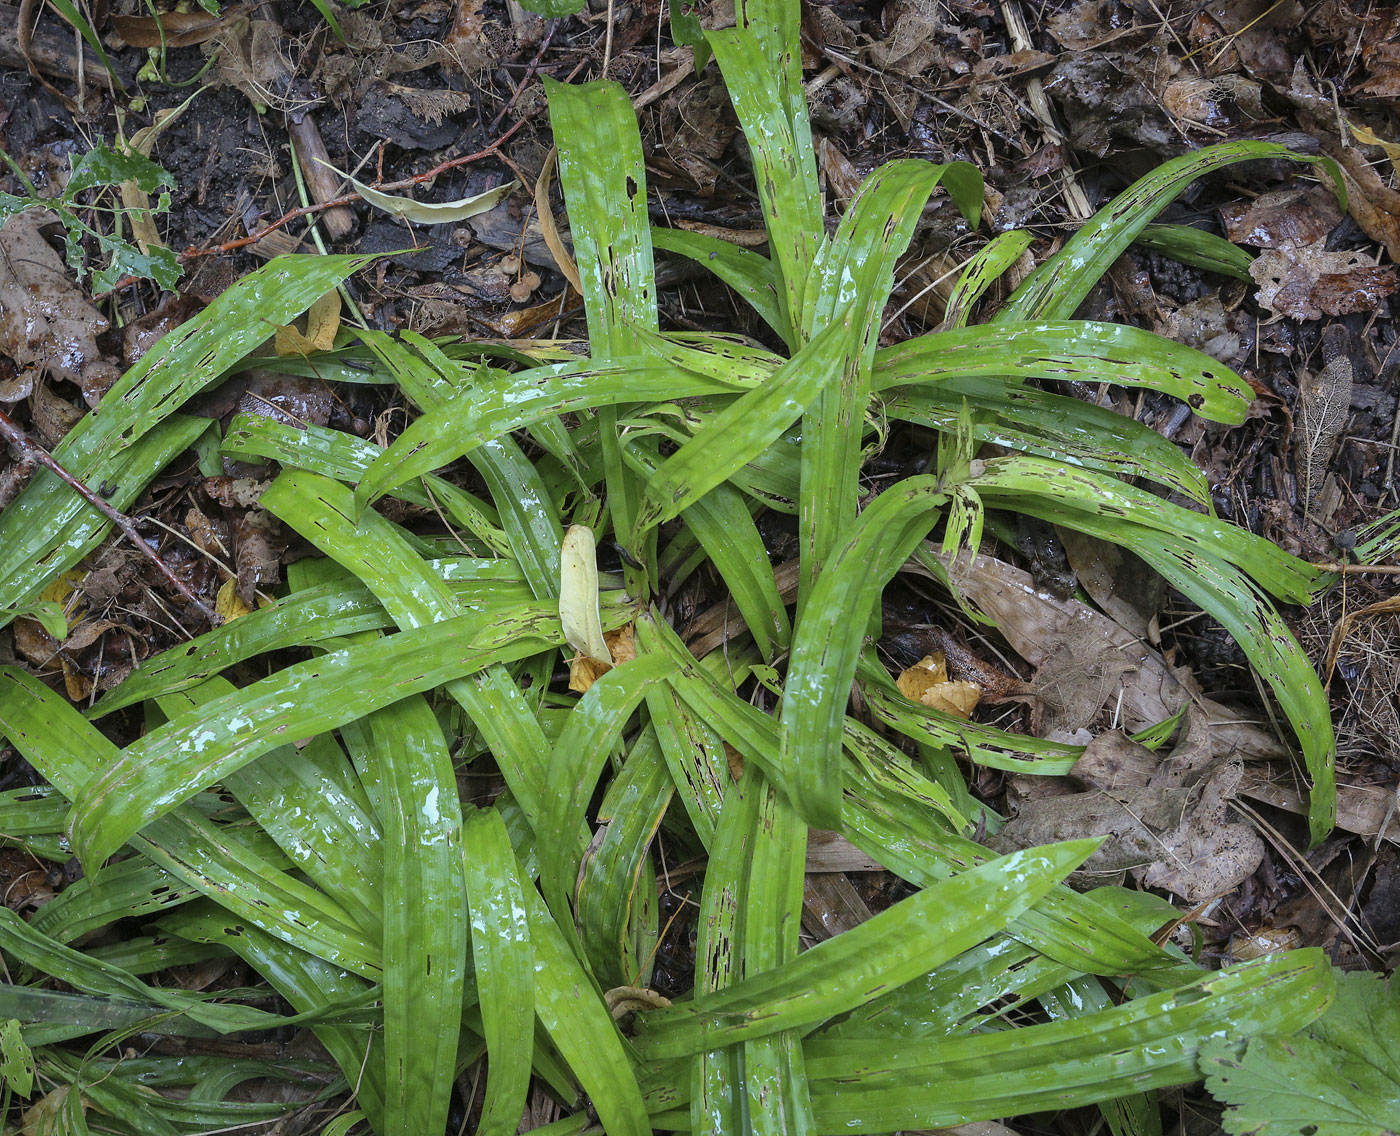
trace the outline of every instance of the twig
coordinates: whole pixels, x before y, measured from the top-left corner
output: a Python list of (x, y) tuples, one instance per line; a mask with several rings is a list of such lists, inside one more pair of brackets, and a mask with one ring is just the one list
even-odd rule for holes
[(1344, 564), (1337, 562), (1311, 562), (1310, 566), (1323, 571), (1338, 573), (1344, 575), (1374, 574), (1379, 575), (1400, 575), (1400, 565), (1384, 565)]
[(548, 22), (538, 50), (528, 65), (524, 75), (506, 103), (489, 124), (488, 129), (493, 130), (497, 129), (499, 124), (514, 106), (524, 89), (530, 82), (539, 67), (550, 44), (559, 21), (558, 18), (551, 18)]
[[(1063, 150), (1063, 164), (1060, 172), (1065, 198), (1070, 214), (1078, 221), (1087, 221), (1094, 213), (1082, 186), (1077, 177), (1064, 133), (1059, 128), (1040, 79), (1032, 78), (1027, 82), (1027, 94), (1032, 111), (1040, 124), (1042, 133), (1048, 142), (1061, 146)], [(1001, 7), (1004, 22), (1014, 50), (1026, 50), (1032, 47), (1029, 31), (1019, 0), (1003, 0)]]
[(152, 563), (166, 581), (212, 623), (218, 622), (215, 613), (204, 604), (145, 541), (131, 520), (69, 473), (41, 446), (32, 440), (25, 431), (0, 410), (0, 437), (20, 452), (23, 458), (33, 460), (49, 469), (88, 503), (97, 509), (115, 525), (135, 548)]

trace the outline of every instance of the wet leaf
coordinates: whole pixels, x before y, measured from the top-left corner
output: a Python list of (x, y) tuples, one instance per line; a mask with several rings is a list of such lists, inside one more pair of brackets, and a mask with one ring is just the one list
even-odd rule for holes
[(57, 377), (80, 385), (93, 403), (113, 383), (118, 373), (114, 365), (105, 360), (95, 338), (109, 327), (107, 319), (87, 300), (72, 281), (62, 259), (41, 235), (41, 229), (60, 220), (52, 211), (33, 209), (10, 216), (0, 228), (0, 349), (22, 368), (38, 367)]
[(1325, 240), (1308, 245), (1266, 249), (1254, 262), (1249, 271), (1259, 286), (1258, 300), (1260, 305), (1282, 315), (1302, 320), (1316, 320), (1324, 316), (1371, 310), (1400, 286), (1394, 265), (1376, 265), (1360, 253), (1324, 250)]
[(561, 551), (560, 618), (566, 641), (575, 650), (591, 659), (611, 666), (614, 660), (603, 635), (598, 606), (598, 579), (595, 544), (592, 530), (585, 525), (573, 525), (565, 532)]

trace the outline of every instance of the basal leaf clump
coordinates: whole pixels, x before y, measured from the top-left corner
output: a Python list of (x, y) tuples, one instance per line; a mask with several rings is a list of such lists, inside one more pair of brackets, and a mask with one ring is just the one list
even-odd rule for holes
[[(1311, 786), (1310, 833), (1325, 836), (1335, 814), (1331, 721), (1321, 684), (1272, 602), (1303, 603), (1327, 577), (1213, 515), (1205, 479), (1172, 444), (1139, 423), (1034, 385), (1072, 376), (1169, 393), (1217, 423), (1243, 420), (1250, 388), (1213, 358), (1138, 330), (1072, 317), (1098, 277), (1192, 179), (1250, 158), (1308, 161), (1272, 144), (1238, 141), (1176, 159), (1134, 184), (1019, 286), (989, 324), (969, 326), (978, 301), (1030, 242), (1004, 233), (967, 264), (938, 331), (883, 348), (878, 337), (898, 265), (932, 193), (945, 191), (976, 226), (983, 189), (973, 166), (902, 160), (874, 170), (828, 236), (801, 81), (797, 3), (753, 0), (732, 29), (705, 33), (748, 139), (770, 255), (651, 225), (637, 120), (617, 84), (550, 85), (550, 107), (587, 318), (590, 357), (563, 361), (525, 343), (485, 360), (469, 346), (366, 331), (315, 361), (317, 375), (395, 384), (420, 414), (387, 450), (344, 433), (241, 414), (219, 442), (226, 456), (281, 464), (260, 505), (321, 554), (292, 564), (282, 598), (150, 660), (84, 714), (17, 667), (0, 668), (0, 731), (53, 788), (0, 795), (0, 827), (46, 858), (80, 857), (88, 875), (30, 920), (0, 919), (0, 942), (19, 981), (0, 990), (0, 1016), (24, 1023), (3, 1047), (5, 1085), (26, 1092), (23, 1044), (55, 1106), (130, 1133), (201, 1131), (272, 1119), (287, 1106), (230, 1097), (242, 1078), (316, 1079), (327, 1098), (353, 1090), (356, 1109), (325, 1128), (420, 1135), (443, 1132), (458, 1072), (487, 1057), (479, 1132), (513, 1133), (533, 1084), (549, 1091), (566, 1113), (549, 1131), (834, 1132), (889, 1133), (1089, 1104), (1149, 1131), (1155, 1088), (1193, 1080), (1207, 1038), (1288, 1033), (1315, 1019), (1332, 996), (1333, 976), (1319, 951), (1302, 951), (1208, 972), (1155, 936), (1179, 914), (1166, 900), (1116, 887), (1080, 893), (1063, 882), (1096, 848), (1081, 839), (995, 856), (975, 838), (995, 817), (969, 797), (957, 761), (1060, 775), (1081, 749), (968, 722), (900, 696), (869, 644), (885, 583), (912, 562), (937, 580), (1016, 512), (1129, 548), (1234, 634), (1292, 726)], [(156, 346), (54, 455), (126, 503), (207, 426), (178, 409), (364, 262), (328, 256), (276, 260)], [(11, 619), (102, 538), (105, 518), (44, 475), (0, 516), (0, 619)], [(803, 952), (798, 941), (809, 828), (831, 829), (916, 889), (864, 925)], [(731, 335), (661, 331), (654, 250), (696, 259), (754, 307), (780, 352)], [(560, 617), (565, 523), (585, 525), (622, 550), (622, 580), (581, 571), (613, 664), (565, 695), (553, 681), (576, 633)], [(649, 990), (660, 930), (657, 840), (700, 864), (694, 993), (670, 1004)], [(130, 1059), (119, 1045), (133, 1030), (201, 1037), (283, 1026), (311, 1028), (326, 1056), (304, 1062)], [(704, 563), (721, 579), (737, 614), (722, 649), (693, 654), (654, 601)], [(939, 436), (923, 470), (863, 497), (862, 461), (883, 420), (928, 427)], [(276, 990), (222, 991), (219, 1002), (147, 979), (172, 965), (232, 956)], [(371, 508), (383, 496), (434, 507), (454, 525), (452, 540), (421, 537)], [(796, 516), (797, 562), (774, 568), (754, 519), (765, 509)], [(1238, 272), (1229, 246), (1157, 229), (1149, 239)], [(237, 688), (223, 672), (296, 647), (304, 657)], [(489, 762), (506, 787), (486, 804), (463, 796), (462, 778)], [(142, 734), (119, 747), (93, 723), (140, 706)], [(465, 456), (491, 498), (477, 497), (438, 471)], [(117, 922), (142, 934), (75, 946)]]

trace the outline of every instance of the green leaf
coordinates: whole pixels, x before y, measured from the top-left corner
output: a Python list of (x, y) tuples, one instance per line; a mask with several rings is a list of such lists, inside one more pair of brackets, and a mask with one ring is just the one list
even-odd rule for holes
[(705, 39), (705, 35), (698, 13), (698, 6), (691, 0), (667, 0), (672, 40), (679, 46), (692, 46), (694, 50), (694, 70), (697, 75), (705, 68), (712, 54)]
[(671, 455), (648, 481), (637, 521), (642, 528), (669, 520), (769, 448), (797, 420), (825, 386), (839, 380), (851, 333), (850, 313), (825, 328), (776, 372), (764, 386), (748, 391), (716, 413), (692, 439)]
[(1232, 1028), (1248, 1033), (1295, 1029), (1314, 1018), (1331, 997), (1332, 979), (1321, 951), (1301, 949), (1229, 968), (1166, 991), (1133, 999), (1111, 1010), (1067, 1020), (965, 1036), (900, 1043), (889, 1040), (810, 1039), (805, 1046), (816, 1114), (822, 1131), (882, 1132), (940, 1127), (1098, 1103), (1135, 1091), (1194, 1081), (1200, 1046)]
[(175, 183), (171, 174), (149, 158), (130, 150), (114, 150), (101, 143), (73, 162), (72, 172), (64, 190), (65, 199), (71, 201), (81, 192), (99, 186), (115, 186), (127, 181), (134, 182), (139, 189), (147, 193), (155, 192), (163, 187), (173, 188)]
[(121, 238), (104, 235), (99, 238), (99, 247), (110, 256), (108, 265), (93, 274), (93, 290), (99, 292), (111, 290), (125, 277), (153, 280), (160, 288), (169, 291), (173, 290), (183, 274), (183, 267), (173, 249), (153, 244), (146, 253)]
[(521, 622), (475, 613), (341, 650), (286, 668), (238, 692), (207, 705), (198, 719), (173, 722), (127, 746), (118, 758), (86, 783), (75, 799), (72, 836), (74, 851), (89, 865), (102, 861), (146, 825), (231, 770), (241, 767), (287, 739), (309, 736), (333, 729), (407, 696), (477, 672), (495, 663), (531, 655), (562, 639), (556, 614), (538, 607)]
[(770, 3), (751, 2), (739, 6), (740, 27), (707, 33), (707, 39), (720, 66), (753, 160), (756, 181), (772, 253), (784, 337), (793, 352), (805, 343), (808, 325), (803, 308), (807, 279), (818, 253), (826, 242), (815, 154), (802, 79), (798, 9), (780, 0)]
[(522, 6), (537, 15), (552, 19), (569, 16), (583, 9), (582, 0), (522, 0)]
[(963, 211), (974, 212), (981, 200), (981, 175), (965, 163), (941, 166), (910, 158), (884, 164), (865, 179), (830, 244), (823, 247), (808, 278), (803, 306), (807, 334), (842, 323), (846, 331), (837, 381), (823, 384), (804, 411), (799, 526), (803, 587), (808, 589), (857, 511), (864, 420), (883, 310), (893, 286), (896, 263), (907, 247), (927, 199), (942, 179), (975, 183), (975, 193)]
[[(238, 918), (358, 973), (377, 978), (380, 970), (379, 944), (367, 941), (346, 912), (337, 903), (272, 864), (227, 827), (218, 829), (191, 807), (176, 807), (150, 825), (145, 835), (132, 835), (137, 848), (161, 867), (220, 903)], [(13, 668), (0, 668), (0, 727), (30, 763), (70, 800), (79, 796), (79, 787), (116, 765), (120, 752), (65, 701), (29, 676)]]
[(795, 770), (794, 803), (811, 826), (836, 829), (841, 826), (841, 726), (870, 616), (884, 586), (927, 533), (947, 496), (939, 478), (924, 476), (906, 479), (879, 496), (849, 528), (847, 539), (820, 575), (797, 622), (781, 711), (781, 764)]
[(384, 1054), (388, 1087), (384, 1132), (409, 1136), (445, 1128), (452, 1095), (468, 942), (461, 901), (465, 885), (462, 855), (462, 818), (453, 766), (436, 717), (424, 697), (412, 696), (367, 716), (372, 758), (377, 763), (383, 824)]
[[(550, 118), (559, 151), (560, 181), (565, 197), (593, 355), (601, 361), (638, 353), (640, 335), (658, 332), (657, 296), (647, 199), (646, 174), (636, 116), (626, 91), (613, 81), (566, 85), (545, 79)], [(609, 507), (617, 540), (628, 553), (631, 563), (624, 562), (629, 591), (641, 598), (653, 583), (644, 567), (647, 557), (638, 523), (640, 484), (622, 460), (616, 425), (617, 410), (609, 405), (599, 410), (598, 427)]]
[(1043, 319), (1021, 324), (1004, 323), (931, 333), (882, 350), (877, 357), (874, 382), (877, 390), (953, 377), (1010, 375), (1051, 379), (1073, 379), (1155, 389), (1182, 399), (1203, 417), (1229, 424), (1242, 423), (1254, 394), (1248, 383), (1229, 368), (1201, 352), (1137, 328), (1100, 322)]
[(26, 1098), (31, 1095), (35, 1071), (33, 1054), (21, 1036), (21, 1022), (12, 1018), (0, 1023), (0, 1078), (8, 1089)]
[(1295, 1036), (1244, 1037), (1246, 1042), (1216, 1039), (1201, 1047), (1200, 1068), (1211, 1094), (1227, 1105), (1221, 1125), (1234, 1136), (1380, 1136), (1400, 1130), (1400, 991), (1379, 974), (1356, 972), (1337, 976), (1337, 998), (1322, 1016)]
[(463, 857), (473, 956), (490, 1067), (485, 1100), (477, 1129), (480, 1136), (513, 1136), (525, 1108), (531, 1073), (533, 1042), (534, 957), (523, 887), (514, 851), (499, 813), (494, 810), (472, 810), (464, 820)]
[(1183, 263), (1252, 283), (1253, 279), (1249, 269), (1255, 257), (1246, 250), (1208, 231), (1185, 225), (1147, 225), (1139, 235), (1135, 243), (1166, 255)]
[(589, 1095), (591, 1105), (608, 1136), (650, 1136), (652, 1131), (633, 1067), (624, 1044), (604, 1004), (536, 890), (526, 886), (524, 893), (534, 951), (536, 1012), (552, 1040)]
[(416, 420), (372, 463), (355, 491), (356, 507), (360, 511), (383, 494), (416, 477), (422, 476), (513, 430), (552, 416), (631, 401), (727, 393), (733, 389), (715, 380), (687, 373), (653, 359), (631, 357), (607, 363), (554, 364), (513, 374), (487, 372), (455, 393), (447, 391), (438, 404)]
[(1002, 276), (1025, 252), (1033, 239), (1031, 233), (1021, 230), (1014, 230), (999, 234), (980, 249), (969, 261), (956, 281), (947, 301), (941, 330), (950, 330), (964, 327), (969, 323), (973, 308), (994, 282)]
[(1344, 203), (1346, 193), (1337, 164), (1329, 158), (1299, 154), (1279, 144), (1237, 140), (1186, 153), (1161, 165), (1138, 180), (1102, 209), (1016, 289), (1015, 293), (993, 321), (998, 324), (1041, 319), (1061, 319), (1069, 317), (1112, 264), (1153, 219), (1192, 182), (1209, 173), (1243, 161), (1269, 159), (1318, 164), (1328, 173)]
[[(199, 314), (164, 337), (105, 394), (97, 413), (84, 416), (52, 453), (70, 474), (91, 486), (115, 485), (107, 499), (118, 509), (126, 508), (171, 458), (207, 428), (206, 419), (170, 418), (174, 411), (267, 339), (270, 326), (290, 323), (320, 297), (373, 258), (361, 256), (279, 257), (239, 280)], [(33, 598), (56, 575), (79, 561), (110, 527), (106, 518), (45, 469), (0, 514), (0, 627), (14, 619), (14, 607)]]
[(761, 254), (715, 237), (678, 229), (653, 228), (652, 237), (655, 248), (687, 257), (707, 268), (748, 302), (769, 327), (782, 336), (785, 330), (784, 316), (778, 300), (778, 282), (772, 263)]
[(1095, 851), (1097, 841), (1075, 841), (1028, 850), (995, 860), (915, 894), (847, 932), (823, 942), (776, 969), (748, 977), (726, 989), (641, 1016), (637, 1049), (651, 1059), (684, 1056), (714, 1047), (819, 1022), (860, 1005), (888, 989), (903, 984), (979, 942), (1033, 904)]
[(673, 666), (663, 655), (642, 656), (613, 668), (594, 682), (568, 716), (567, 723), (550, 756), (548, 774), (551, 791), (544, 804), (539, 832), (550, 834), (550, 839), (540, 850), (541, 885), (559, 922), (571, 925), (566, 897), (572, 893), (586, 845), (577, 843), (574, 835), (585, 831), (585, 811), (603, 767), (631, 715), (650, 690), (669, 676)]

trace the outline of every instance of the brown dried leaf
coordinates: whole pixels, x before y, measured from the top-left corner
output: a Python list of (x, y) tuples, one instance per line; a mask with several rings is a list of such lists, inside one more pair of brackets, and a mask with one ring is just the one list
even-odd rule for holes
[(1341, 219), (1342, 214), (1334, 193), (1324, 185), (1305, 188), (1265, 192), (1250, 202), (1234, 202), (1219, 211), (1229, 241), (1262, 249), (1309, 245), (1325, 238)]
[(1350, 335), (1342, 325), (1331, 325), (1324, 331), (1323, 346), (1324, 366), (1317, 370), (1305, 370), (1299, 379), (1299, 395), (1296, 415), (1297, 439), (1294, 449), (1295, 464), (1306, 514), (1316, 504), (1338, 439), (1347, 422), (1353, 385), (1353, 369), (1350, 353)]
[(1251, 274), (1259, 286), (1258, 302), (1278, 314), (1301, 320), (1316, 320), (1323, 316), (1373, 310), (1400, 285), (1394, 265), (1379, 266), (1371, 264), (1364, 256), (1353, 252), (1326, 252), (1322, 240), (1305, 246), (1264, 250), (1251, 265)]
[(561, 234), (553, 213), (549, 198), (554, 167), (557, 155), (557, 148), (552, 147), (543, 164), (541, 172), (534, 188), (535, 205), (539, 228), (549, 252), (556, 266), (576, 292), (582, 292), (582, 286), (575, 262)]
[(304, 108), (308, 100), (290, 92), (297, 71), (283, 49), (286, 38), (279, 24), (270, 20), (238, 18), (223, 27), (211, 43), (218, 43), (218, 63), (213, 74), (221, 84), (238, 88), (256, 105), (267, 106), (288, 113), (294, 113)]
[[(1068, 643), (1079, 643), (1085, 654), (1120, 657), (1131, 665), (1113, 698), (1124, 727), (1135, 732), (1174, 716), (1189, 701), (1206, 710), (1218, 749), (1252, 759), (1283, 757), (1287, 752), (1270, 732), (1243, 721), (1236, 711), (1203, 697), (1187, 671), (1169, 668), (1160, 654), (1105, 615), (1075, 599), (1058, 599), (1039, 589), (1028, 573), (982, 552), (973, 561), (964, 553), (946, 563), (951, 579), (959, 594), (991, 618), (1013, 649), (1032, 665), (1040, 668)], [(922, 570), (906, 564), (905, 572), (922, 575)]]
[(1186, 733), (1166, 760), (1118, 733), (1105, 734), (1090, 745), (1070, 775), (1088, 787), (1085, 792), (1028, 799), (993, 841), (996, 849), (1009, 851), (1056, 840), (1094, 835), (1108, 838), (1082, 870), (1090, 876), (1131, 872), (1141, 885), (1168, 889), (1194, 904), (1235, 889), (1260, 865), (1264, 844), (1250, 826), (1230, 819), (1228, 802), (1241, 782), (1244, 767), (1236, 756), (1217, 761), (1211, 748), (1210, 728), (1204, 712), (1195, 707), (1188, 713)]
[(1118, 546), (1067, 528), (1056, 528), (1077, 579), (1097, 605), (1123, 627), (1139, 638), (1147, 638), (1149, 623), (1163, 597), (1161, 578), (1154, 573), (1137, 557)]
[(256, 593), (259, 588), (271, 588), (280, 579), (280, 558), (285, 546), (278, 524), (271, 516), (260, 509), (250, 509), (239, 516), (235, 524), (237, 591), (243, 602), (251, 607), (257, 602)]
[(660, 120), (661, 140), (666, 155), (675, 166), (693, 181), (702, 194), (709, 195), (714, 192), (725, 151), (737, 133), (737, 123), (726, 90), (712, 68), (694, 84), (675, 91), (667, 97)]
[(1139, 31), (1132, 14), (1115, 0), (1081, 0), (1044, 21), (1046, 28), (1058, 43), (1070, 51), (1084, 51), (1096, 48)]
[(9, 405), (19, 402), (29, 397), (33, 393), (35, 374), (33, 370), (23, 370), (0, 379), (0, 404)]
[(20, 369), (35, 367), (81, 386), (86, 400), (93, 406), (119, 376), (118, 368), (103, 358), (95, 337), (108, 329), (109, 323), (69, 279), (62, 257), (43, 239), (40, 229), (59, 220), (50, 210), (32, 209), (8, 217), (0, 228), (0, 351), (9, 356)]
[(140, 48), (179, 48), (199, 45), (216, 38), (249, 9), (247, 5), (238, 5), (215, 16), (202, 10), (190, 12), (168, 12), (158, 16), (136, 15), (111, 15), (110, 20), (111, 27), (128, 46)]
[(1352, 93), (1390, 100), (1400, 100), (1400, 42), (1373, 42), (1368, 50), (1363, 51), (1363, 58), (1370, 74), (1368, 80), (1352, 88)]

